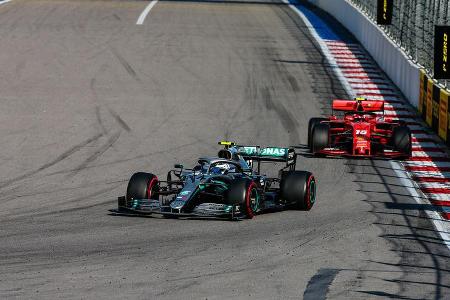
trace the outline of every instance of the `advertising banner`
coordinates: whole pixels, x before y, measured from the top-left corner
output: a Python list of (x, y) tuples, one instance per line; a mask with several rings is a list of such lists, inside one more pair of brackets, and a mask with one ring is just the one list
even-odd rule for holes
[(447, 137), (448, 133), (448, 107), (449, 93), (444, 90), (440, 90), (439, 112), (439, 127), (438, 134), (443, 140), (448, 141)]
[(426, 123), (430, 126), (432, 126), (433, 105), (433, 81), (430, 79), (429, 78), (427, 82), (426, 101), (426, 112), (425, 119)]
[(420, 114), (423, 118), (425, 118), (426, 108), (426, 95), (427, 81), (428, 79), (426, 75), (425, 76), (425, 72), (422, 68), (420, 71), (420, 84), (419, 97), (419, 101), (418, 110)]
[(393, 1), (395, 0), (378, 0), (377, 3), (377, 24), (382, 25), (391, 25), (392, 21), (393, 11)]
[(434, 56), (434, 79), (450, 79), (450, 69), (448, 53), (449, 44), (450, 36), (450, 26), (435, 26)]

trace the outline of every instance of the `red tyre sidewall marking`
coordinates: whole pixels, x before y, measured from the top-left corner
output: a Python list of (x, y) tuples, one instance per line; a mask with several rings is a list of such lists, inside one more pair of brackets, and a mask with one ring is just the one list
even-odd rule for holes
[(306, 190), (306, 194), (305, 197), (307, 198), (303, 200), (305, 200), (307, 205), (306, 204), (306, 209), (309, 210), (311, 209), (312, 205), (310, 199), (310, 185), (312, 180), (314, 180), (314, 176), (312, 175), (310, 175), (307, 182)]
[(246, 203), (246, 209), (247, 215), (249, 218), (253, 218), (254, 216), (254, 214), (251, 208), (250, 204), (250, 200), (252, 189), (257, 185), (252, 181), (248, 188), (247, 189), (245, 205)]
[(147, 188), (147, 199), (151, 199), (152, 194), (152, 190), (155, 185), (157, 184), (158, 180), (158, 179), (155, 175), (149, 182)]

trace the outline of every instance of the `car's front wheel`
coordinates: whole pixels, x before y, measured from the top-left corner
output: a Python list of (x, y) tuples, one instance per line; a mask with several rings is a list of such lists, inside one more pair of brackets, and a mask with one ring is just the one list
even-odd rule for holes
[(309, 120), (308, 127), (308, 148), (311, 149), (312, 145), (312, 137), (315, 126), (319, 124), (323, 121), (327, 121), (327, 119), (325, 118), (312, 118)]
[(314, 127), (312, 134), (311, 147), (311, 151), (313, 154), (317, 154), (317, 152), (322, 150), (328, 146), (329, 142), (329, 130), (330, 128), (328, 124), (320, 123)]
[(127, 189), (126, 200), (127, 207), (132, 207), (134, 200), (143, 199), (158, 199), (158, 177), (150, 173), (138, 172), (132, 175), (129, 181)]
[(255, 182), (249, 179), (245, 178), (237, 178), (230, 183), (228, 190), (226, 194), (226, 204), (235, 206), (238, 205), (240, 213), (244, 215), (247, 218), (253, 218), (255, 214), (259, 208), (259, 193)]

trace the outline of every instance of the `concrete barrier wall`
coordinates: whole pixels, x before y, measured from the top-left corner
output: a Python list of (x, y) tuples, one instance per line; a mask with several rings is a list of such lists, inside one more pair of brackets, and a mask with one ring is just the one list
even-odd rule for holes
[(412, 105), (417, 108), (419, 107), (420, 68), (410, 60), (402, 50), (391, 41), (379, 27), (365, 16), (361, 11), (345, 0), (307, 0), (311, 3), (319, 7), (333, 16), (351, 32), (360, 42), (401, 91)]

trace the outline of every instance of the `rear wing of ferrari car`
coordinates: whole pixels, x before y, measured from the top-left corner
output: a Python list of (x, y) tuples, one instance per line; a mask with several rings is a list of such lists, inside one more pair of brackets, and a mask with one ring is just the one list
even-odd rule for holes
[(337, 111), (358, 112), (384, 112), (384, 100), (346, 100), (336, 99), (332, 101), (332, 107), (333, 111)]

